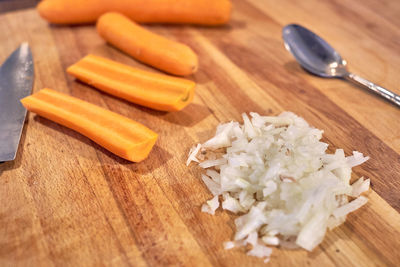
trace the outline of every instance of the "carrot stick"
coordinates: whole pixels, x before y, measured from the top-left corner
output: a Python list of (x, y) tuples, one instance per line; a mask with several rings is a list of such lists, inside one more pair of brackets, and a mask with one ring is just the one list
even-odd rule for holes
[(149, 31), (130, 20), (130, 19), (119, 13), (110, 12), (105, 14), (100, 17), (97, 23), (97, 30), (101, 37), (114, 46), (136, 59), (142, 62), (169, 73), (183, 76), (192, 74), (198, 69), (198, 62), (197, 55), (187, 46), (181, 43), (173, 41)]
[(49, 22), (59, 24), (70, 24), (93, 23), (103, 14), (110, 11), (122, 13), (138, 23), (169, 23), (180, 24), (184, 23), (206, 25), (219, 25), (227, 23), (230, 17), (231, 9), (231, 2), (228, 0), (45, 0), (40, 2), (37, 8), (41, 16)]
[(180, 110), (192, 101), (194, 94), (195, 82), (181, 78), (169, 76), (163, 74), (153, 73), (134, 68), (102, 57), (92, 55), (88, 55), (68, 68), (67, 72), (82, 81), (112, 95), (119, 97), (131, 102), (158, 110), (169, 111), (175, 111)]
[(26, 97), (21, 100), (22, 104), (30, 111), (74, 130), (84, 135), (113, 153), (125, 159), (136, 162), (144, 160), (148, 155), (155, 143), (157, 138), (157, 134), (139, 123), (118, 114), (102, 108), (82, 100), (46, 88), (30, 96)]

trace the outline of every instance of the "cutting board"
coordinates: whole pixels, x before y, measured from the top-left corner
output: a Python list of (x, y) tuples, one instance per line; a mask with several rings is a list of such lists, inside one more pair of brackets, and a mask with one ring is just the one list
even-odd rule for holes
[(354, 178), (363, 176), (371, 179), (372, 185), (368, 204), (349, 216), (346, 223), (327, 234), (322, 244), (313, 251), (274, 249), (270, 266), (397, 266), (400, 262), (400, 121), (400, 109), (364, 90), (344, 81), (318, 78), (303, 71), (283, 47), (280, 30), (287, 23), (296, 22), (308, 27), (328, 40), (348, 61), (351, 70), (399, 94), (400, 38), (399, 2), (393, 1), (323, 1), (269, 1), (248, 0), (234, 2), (233, 16), (229, 24), (222, 27), (147, 25), (148, 29), (172, 39), (187, 43), (199, 55), (200, 70), (189, 78), (197, 83), (195, 100), (182, 111), (169, 113), (150, 110), (108, 95), (75, 80), (65, 72), (67, 67), (89, 53), (106, 57), (146, 70), (158, 71), (139, 63), (110, 46), (100, 39), (92, 25), (70, 27), (49, 25), (32, 9), (0, 15), (0, 60), (4, 60), (22, 41), (29, 41), (33, 52), (35, 67), (34, 92), (46, 87), (75, 96), (133, 119), (159, 133), (159, 139), (149, 157), (141, 163), (132, 163), (117, 157), (80, 134), (31, 113), (27, 117), (16, 160), (0, 164), (0, 266), (166, 266), (263, 266), (263, 260), (248, 256), (241, 249), (223, 250), (222, 242), (233, 239), (235, 215), (218, 210), (215, 216), (200, 212), (200, 206), (212, 197), (200, 179), (201, 170), (194, 164), (187, 167), (185, 163), (190, 147), (211, 137), (218, 123), (232, 120), (241, 121), (241, 113), (254, 111), (264, 115), (276, 115), (285, 110), (295, 112), (314, 126), (325, 131), (323, 140), (330, 145), (329, 152), (342, 147), (347, 155), (356, 150), (370, 156), (370, 160), (354, 169)]

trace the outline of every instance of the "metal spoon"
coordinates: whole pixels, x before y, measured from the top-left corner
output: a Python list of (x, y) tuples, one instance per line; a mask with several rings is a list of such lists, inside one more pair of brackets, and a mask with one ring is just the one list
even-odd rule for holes
[(290, 24), (283, 28), (282, 33), (286, 49), (290, 51), (303, 68), (316, 75), (329, 78), (342, 78), (363, 86), (371, 90), (375, 93), (385, 98), (400, 107), (400, 96), (361, 77), (349, 72), (346, 67), (346, 61), (342, 59), (338, 52), (337, 52), (324, 40), (309, 30), (297, 24)]

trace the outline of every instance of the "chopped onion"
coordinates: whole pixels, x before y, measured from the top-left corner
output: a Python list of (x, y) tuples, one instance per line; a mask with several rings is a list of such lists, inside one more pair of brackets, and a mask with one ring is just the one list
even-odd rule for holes
[(348, 167), (353, 167), (359, 165), (363, 163), (369, 159), (369, 157), (364, 157), (362, 153), (355, 151), (353, 151), (353, 156), (346, 157), (347, 163), (350, 166)]
[(228, 250), (234, 248), (235, 246), (235, 242), (231, 241), (226, 241), (228, 242), (224, 242), (224, 249)]
[(211, 179), (207, 176), (203, 174), (202, 175), (202, 179), (204, 183), (212, 194), (215, 196), (219, 196), (217, 195), (221, 194), (221, 189), (219, 184)]
[(370, 186), (370, 179), (363, 180), (363, 177), (362, 177), (356, 181), (356, 182), (351, 185), (352, 189), (350, 196), (354, 197), (358, 197), (361, 193), (368, 191)]
[[(255, 256), (261, 258), (269, 258), (272, 252), (272, 249), (264, 245), (259, 244), (255, 246), (246, 254), (253, 256)], [(268, 263), (268, 260), (267, 261)]]
[(245, 244), (251, 244), (252, 246), (256, 246), (258, 243), (258, 234), (256, 231), (249, 233), (245, 241)]
[(328, 212), (319, 211), (318, 213), (313, 214), (313, 215), (302, 228), (298, 235), (296, 240), (296, 244), (300, 246), (309, 251), (313, 250), (319, 243), (321, 243), (326, 232), (326, 228)]
[(189, 156), (187, 161), (186, 163), (187, 167), (191, 162), (192, 161), (199, 162), (199, 161), (196, 157), (196, 156), (200, 150), (201, 148), (201, 144), (197, 144), (197, 146), (196, 147), (192, 147), (189, 152)]
[(200, 167), (204, 168), (208, 168), (216, 166), (225, 164), (226, 163), (226, 159), (222, 158), (221, 159), (209, 160), (204, 161), (199, 164)]
[(208, 169), (207, 168), (206, 175), (210, 176), (212, 180), (217, 183), (220, 184), (220, 174), (214, 170)]
[(264, 236), (263, 238), (262, 236), (262, 240), (266, 245), (270, 245), (275, 246), (279, 245), (279, 238), (274, 236)]
[[(242, 114), (243, 126), (237, 122), (231, 122), (219, 125), (213, 138), (191, 149), (187, 165), (192, 161), (199, 162), (196, 156), (200, 150), (223, 150), (223, 154), (211, 152), (201, 155), (199, 166), (207, 170), (202, 179), (214, 197), (203, 205), (202, 211), (213, 214), (220, 205), (218, 198), (221, 194), (223, 198), (221, 208), (240, 215), (235, 221), (236, 228), (235, 241), (224, 242), (225, 249), (250, 245), (249, 255), (260, 257), (267, 262), (272, 251), (270, 247), (279, 245), (290, 248), (301, 247), (310, 251), (323, 241), (327, 229), (332, 229), (344, 223), (347, 214), (363, 206), (368, 200), (359, 194), (369, 190), (370, 180), (361, 178), (350, 186), (352, 167), (360, 165), (369, 159), (355, 150), (352, 155), (347, 157), (342, 149), (337, 149), (333, 155), (325, 153), (328, 145), (320, 141), (323, 131), (310, 127), (304, 119), (290, 112), (284, 112), (278, 116), (262, 116), (256, 113)], [(349, 203), (348, 197), (358, 197)]]
[(213, 215), (215, 214), (215, 210), (219, 207), (219, 204), (218, 195), (217, 195), (212, 198), (212, 199), (208, 201), (204, 204), (203, 205), (201, 210), (204, 212), (209, 213)]
[(345, 216), (349, 213), (354, 211), (358, 209), (362, 206), (367, 203), (368, 199), (362, 196), (359, 196), (358, 198), (338, 208), (333, 211), (333, 215), (337, 218), (339, 218)]
[(227, 193), (224, 193), (223, 196), (224, 200), (222, 203), (222, 207), (224, 210), (228, 210), (234, 213), (243, 212), (246, 210), (242, 207), (237, 199), (232, 197)]

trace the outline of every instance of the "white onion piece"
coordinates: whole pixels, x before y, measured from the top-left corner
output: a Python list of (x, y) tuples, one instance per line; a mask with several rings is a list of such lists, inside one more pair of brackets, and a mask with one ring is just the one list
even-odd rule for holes
[(221, 159), (209, 160), (207, 160), (200, 163), (199, 166), (202, 168), (208, 168), (216, 166), (225, 164), (227, 160), (223, 158), (219, 158)]
[(186, 163), (187, 167), (192, 161), (199, 162), (199, 161), (196, 157), (196, 156), (200, 150), (201, 148), (201, 144), (197, 144), (197, 146), (196, 147), (192, 147), (189, 152), (189, 155)]
[(218, 195), (216, 195), (210, 200), (209, 200), (204, 204), (203, 205), (201, 211), (204, 212), (208, 213), (212, 215), (216, 214), (215, 213), (215, 211), (219, 206), (219, 204)]
[(245, 244), (251, 244), (252, 246), (256, 246), (258, 243), (258, 233), (256, 231), (249, 233), (246, 239), (245, 240)]
[[(221, 208), (240, 215), (235, 221), (236, 229), (234, 241), (224, 242), (225, 249), (250, 245), (249, 255), (260, 257), (268, 261), (272, 250), (266, 246), (301, 247), (310, 251), (322, 242), (327, 229), (332, 229), (344, 223), (347, 214), (359, 208), (368, 201), (359, 194), (369, 190), (370, 180), (361, 178), (350, 186), (352, 168), (369, 160), (356, 150), (351, 156), (346, 157), (343, 149), (337, 149), (334, 154), (326, 154), (327, 144), (320, 141), (323, 131), (309, 126), (305, 120), (290, 112), (284, 112), (277, 116), (262, 116), (256, 113), (242, 114), (244, 123), (232, 122), (219, 125), (213, 138), (191, 150), (188, 161), (200, 161), (196, 156), (199, 151), (219, 149), (217, 153), (206, 153), (199, 166), (206, 169), (206, 175), (202, 174), (202, 179), (214, 197), (203, 205), (202, 211), (213, 214), (220, 204), (217, 196), (222, 195)], [(349, 203), (348, 197), (359, 197)]]
[(347, 215), (347, 214), (356, 210), (363, 206), (363, 205), (367, 203), (368, 199), (362, 196), (359, 196), (358, 198), (338, 208), (333, 211), (333, 215), (337, 218), (339, 218)]
[(279, 245), (279, 238), (274, 236), (264, 236), (263, 238), (262, 236), (262, 241), (267, 245), (275, 246)]
[(264, 262), (268, 262), (268, 259), (271, 254), (272, 253), (272, 249), (266, 246), (262, 245), (259, 244), (259, 245), (253, 247), (247, 254), (253, 256), (261, 258), (267, 258), (267, 260)]
[(321, 211), (314, 214), (312, 218), (305, 224), (298, 235), (296, 240), (296, 244), (305, 249), (311, 251), (320, 243), (321, 243), (325, 234), (328, 214)]
[(364, 157), (362, 153), (355, 151), (353, 151), (353, 156), (346, 157), (347, 163), (350, 166), (348, 167), (353, 167), (359, 165), (363, 163), (369, 159), (369, 157)]
[(243, 212), (246, 210), (242, 207), (237, 199), (232, 197), (227, 193), (224, 193), (223, 196), (224, 200), (222, 203), (222, 207), (224, 210), (228, 210), (234, 213)]
[(220, 174), (214, 170), (210, 169), (207, 169), (206, 174), (207, 175), (210, 177), (211, 177), (212, 180), (217, 183), (220, 184)]
[(356, 182), (351, 185), (352, 189), (350, 196), (354, 197), (358, 197), (361, 193), (368, 191), (370, 186), (370, 179), (368, 179), (364, 180), (362, 176), (361, 178), (356, 181)]
[(203, 174), (202, 175), (202, 179), (204, 183), (207, 187), (209, 190), (214, 196), (219, 195), (221, 194), (221, 190), (220, 185), (211, 179), (207, 176)]
[(224, 249), (228, 250), (234, 248), (235, 246), (235, 242), (231, 241), (226, 241), (228, 242), (224, 242)]

